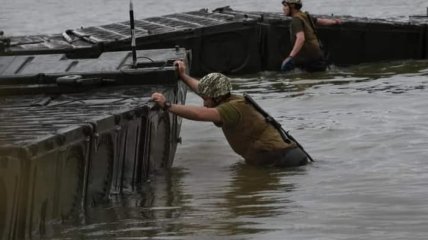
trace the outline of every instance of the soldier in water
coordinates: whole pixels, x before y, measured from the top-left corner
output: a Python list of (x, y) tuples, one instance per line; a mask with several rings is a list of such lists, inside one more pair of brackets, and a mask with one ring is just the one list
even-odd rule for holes
[(308, 163), (308, 157), (304, 151), (298, 147), (296, 143), (291, 140), (284, 140), (278, 130), (266, 121), (265, 117), (252, 106), (243, 96), (232, 94), (232, 86), (229, 78), (220, 73), (210, 73), (198, 80), (190, 76), (186, 72), (186, 67), (183, 61), (176, 61), (180, 78), (196, 93), (203, 99), (203, 106), (192, 106), (188, 105), (174, 104), (167, 100), (163, 94), (156, 92), (152, 94), (152, 100), (163, 109), (184, 118), (197, 121), (204, 121), (213, 122), (216, 126), (221, 128), (228, 142), (233, 150), (245, 159), (246, 163), (254, 165), (267, 165), (281, 167), (294, 167), (304, 165)]
[(308, 13), (301, 10), (302, 6), (302, 0), (284, 0), (282, 2), (284, 15), (292, 17), (290, 25), (290, 39), (293, 47), (291, 51), (283, 61), (281, 65), (281, 71), (286, 72), (291, 70), (297, 67), (309, 72), (325, 71), (327, 67), (327, 62), (324, 56), (324, 54), (321, 48), (319, 39), (316, 33), (316, 25), (325, 25), (323, 26), (341, 24), (341, 20), (337, 19), (315, 18), (310, 16)]

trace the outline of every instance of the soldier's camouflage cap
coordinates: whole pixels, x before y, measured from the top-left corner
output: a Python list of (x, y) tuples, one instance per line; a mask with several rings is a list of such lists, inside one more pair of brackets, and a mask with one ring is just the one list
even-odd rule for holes
[(229, 78), (224, 75), (220, 73), (209, 73), (200, 79), (198, 86), (198, 93), (203, 96), (211, 97), (215, 98), (218, 97), (223, 96), (231, 92), (232, 88), (232, 86)]

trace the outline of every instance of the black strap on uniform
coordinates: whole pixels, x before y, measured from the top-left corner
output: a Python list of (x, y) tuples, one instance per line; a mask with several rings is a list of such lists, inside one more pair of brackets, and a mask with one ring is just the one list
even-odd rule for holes
[(314, 32), (320, 47), (321, 51), (323, 52), (324, 58), (324, 59), (327, 63), (327, 68), (329, 68), (330, 61), (329, 57), (330, 59), (329, 53), (325, 48), (319, 36), (312, 18), (308, 12), (306, 11), (305, 13), (308, 18), (310, 24)]
[(301, 144), (292, 136), (286, 131), (282, 128), (281, 124), (277, 121), (271, 116), (254, 101), (248, 94), (244, 93), (243, 95), (246, 101), (252, 105), (266, 120), (268, 123), (272, 124), (273, 127), (278, 130), (281, 135), (281, 136), (285, 142), (289, 142), (290, 140), (296, 143), (297, 147), (298, 147), (305, 153), (309, 160), (313, 162), (314, 161), (312, 157), (306, 152)]
[(315, 27), (315, 25), (312, 18), (308, 12), (305, 12), (305, 13), (308, 18), (310, 24), (314, 32), (319, 44), (321, 49), (323, 49), (323, 45), (318, 35), (318, 33)]
[(305, 12), (305, 13), (309, 20), (310, 25), (311, 23), (312, 30), (314, 30), (315, 35), (317, 38), (319, 46), (320, 44), (320, 49), (322, 50), (324, 54), (324, 59), (325, 57), (326, 61), (329, 61), (329, 54), (327, 50), (325, 49), (324, 45), (321, 41), (320, 37), (319, 36), (313, 20), (312, 19), (311, 15), (309, 15), (309, 12)]

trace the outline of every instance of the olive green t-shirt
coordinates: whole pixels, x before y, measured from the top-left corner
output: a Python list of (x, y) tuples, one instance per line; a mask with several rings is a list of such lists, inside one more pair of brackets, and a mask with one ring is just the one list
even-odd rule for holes
[(265, 159), (260, 159), (263, 152), (291, 148), (295, 147), (294, 143), (289, 144), (284, 141), (279, 133), (271, 124), (267, 123), (264, 117), (254, 109), (252, 105), (246, 102), (245, 97), (233, 95), (225, 102), (216, 107), (222, 119), (222, 129), (225, 136), (232, 149), (237, 153), (243, 157), (247, 161), (259, 164)]
[[(293, 17), (290, 24), (290, 34), (291, 42), (294, 46), (296, 39), (296, 33), (303, 31), (305, 35), (305, 41), (300, 51), (295, 57), (296, 64), (301, 64), (307, 62), (313, 61), (322, 58), (322, 54), (317, 37), (310, 23), (307, 15), (302, 12), (300, 12)], [(315, 25), (317, 20), (316, 18), (311, 18)]]

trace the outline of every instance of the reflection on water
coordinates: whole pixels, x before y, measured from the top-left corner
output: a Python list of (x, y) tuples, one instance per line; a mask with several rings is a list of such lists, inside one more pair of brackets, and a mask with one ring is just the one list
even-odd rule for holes
[(284, 170), (272, 168), (259, 168), (241, 163), (236, 163), (226, 169), (231, 178), (229, 185), (225, 187), (223, 191), (213, 192), (217, 185), (197, 193), (204, 195), (209, 194), (210, 198), (202, 199), (203, 203), (195, 204), (192, 198), (199, 198), (191, 193), (184, 193), (183, 179), (187, 174), (181, 169), (175, 168), (152, 177), (152, 181), (145, 184), (143, 190), (136, 194), (114, 195), (109, 203), (88, 208), (81, 223), (59, 223), (51, 225), (47, 234), (47, 239), (55, 239), (59, 237), (63, 239), (118, 239), (135, 237), (139, 239), (187, 239), (192, 236), (199, 240), (203, 236), (248, 236), (276, 230), (277, 226), (268, 224), (271, 219), (293, 212), (298, 204), (287, 198), (295, 188), (293, 183), (288, 182), (287, 177), (305, 175), (306, 167)]
[(287, 175), (304, 174), (304, 167), (290, 170), (281, 170), (269, 168), (259, 168), (242, 164), (237, 164), (233, 166), (231, 174), (231, 180), (229, 189), (224, 195), (224, 202), (219, 204), (219, 208), (224, 209), (227, 213), (224, 219), (224, 226), (217, 230), (224, 231), (227, 236), (243, 235), (247, 234), (262, 233), (268, 231), (275, 230), (275, 227), (265, 225), (264, 220), (273, 217), (281, 216), (293, 210), (292, 206), (296, 204), (286, 197), (295, 189), (294, 185), (286, 180), (282, 181)]
[(182, 179), (185, 174), (181, 169), (174, 169), (173, 170), (165, 172), (152, 176), (151, 181), (144, 184), (143, 188), (140, 192), (121, 195), (113, 195), (110, 202), (100, 205), (87, 208), (85, 213), (80, 223), (60, 223), (52, 225), (51, 230), (48, 234), (53, 239), (58, 237), (62, 238), (79, 239), (115, 239), (119, 237), (129, 237), (136, 236), (148, 238), (159, 236), (165, 236), (171, 233), (174, 235), (180, 231), (186, 223), (179, 220), (185, 215), (185, 212), (190, 210), (185, 204), (185, 199), (182, 188)]

